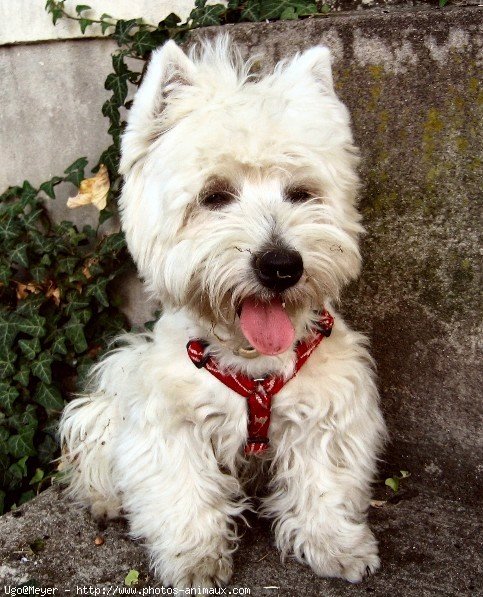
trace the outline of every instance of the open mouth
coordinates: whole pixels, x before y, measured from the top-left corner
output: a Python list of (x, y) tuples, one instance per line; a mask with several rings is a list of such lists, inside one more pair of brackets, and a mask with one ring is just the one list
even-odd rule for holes
[(293, 343), (295, 336), (295, 329), (285, 309), (285, 305), (280, 297), (275, 297), (267, 301), (263, 301), (254, 297), (249, 297), (242, 302), (238, 312), (242, 333), (250, 344), (260, 353), (266, 355), (278, 355), (289, 349)]

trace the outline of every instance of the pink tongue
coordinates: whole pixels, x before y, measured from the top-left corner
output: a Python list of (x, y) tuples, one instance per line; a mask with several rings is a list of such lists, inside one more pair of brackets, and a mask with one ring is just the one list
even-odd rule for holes
[(293, 326), (285, 310), (282, 306), (280, 299), (274, 299), (269, 302), (257, 302), (254, 298), (249, 298), (244, 301), (241, 308), (240, 321), (242, 332), (251, 345), (259, 352), (266, 355), (276, 355), (282, 353), (288, 349), (294, 341), (295, 331)]

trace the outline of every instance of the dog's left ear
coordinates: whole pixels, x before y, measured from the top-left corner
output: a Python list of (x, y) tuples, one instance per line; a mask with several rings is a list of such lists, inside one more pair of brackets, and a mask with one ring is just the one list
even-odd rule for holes
[(156, 124), (163, 110), (168, 97), (182, 86), (188, 86), (192, 84), (195, 76), (195, 65), (191, 60), (174, 41), (170, 40), (161, 47), (153, 52), (140, 86), (135, 96), (133, 104), (129, 114), (127, 127), (122, 140), (122, 154), (120, 170), (123, 174), (145, 153), (156, 134)]
[(324, 46), (316, 46), (300, 54), (297, 54), (288, 65), (285, 71), (288, 75), (296, 79), (309, 76), (313, 78), (316, 82), (320, 84), (322, 91), (332, 93), (334, 93), (330, 50)]

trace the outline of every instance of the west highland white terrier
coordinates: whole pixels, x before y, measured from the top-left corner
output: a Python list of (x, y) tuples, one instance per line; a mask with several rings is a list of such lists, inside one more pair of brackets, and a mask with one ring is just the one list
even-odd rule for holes
[(151, 293), (162, 302), (164, 312), (151, 333), (123, 336), (122, 346), (112, 351), (95, 369), (87, 396), (74, 399), (65, 409), (59, 428), (72, 497), (98, 516), (126, 515), (132, 536), (146, 543), (155, 573), (162, 583), (178, 587), (222, 585), (229, 581), (238, 537), (236, 521), (248, 504), (243, 472), (255, 462), (269, 470), (267, 493), (261, 500), (260, 513), (273, 519), (276, 544), (283, 557), (289, 554), (309, 565), (316, 574), (356, 582), (379, 567), (377, 543), (366, 522), (376, 458), (385, 434), (366, 339), (346, 325), (333, 306), (343, 286), (360, 273), (358, 238), (363, 229), (356, 206), (358, 156), (351, 133), (349, 113), (334, 92), (329, 49), (317, 46), (281, 63), (265, 77), (251, 73), (255, 61), (244, 62), (225, 36), (185, 54), (173, 41), (154, 52), (132, 108), (122, 142), (121, 172), (125, 176), (120, 208), (128, 246)]

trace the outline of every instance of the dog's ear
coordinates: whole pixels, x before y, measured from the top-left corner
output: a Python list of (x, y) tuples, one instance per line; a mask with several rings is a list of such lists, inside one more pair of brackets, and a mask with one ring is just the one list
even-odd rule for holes
[(324, 46), (317, 46), (295, 56), (286, 69), (286, 73), (295, 78), (298, 78), (310, 76), (318, 83), (324, 92), (334, 93), (330, 50)]
[(183, 86), (190, 86), (194, 80), (195, 65), (174, 41), (170, 40), (160, 48), (156, 50), (152, 54), (140, 86), (135, 96), (133, 104), (129, 114), (127, 127), (122, 140), (122, 156), (120, 170), (123, 174), (143, 155), (156, 135), (156, 124), (170, 95)]

